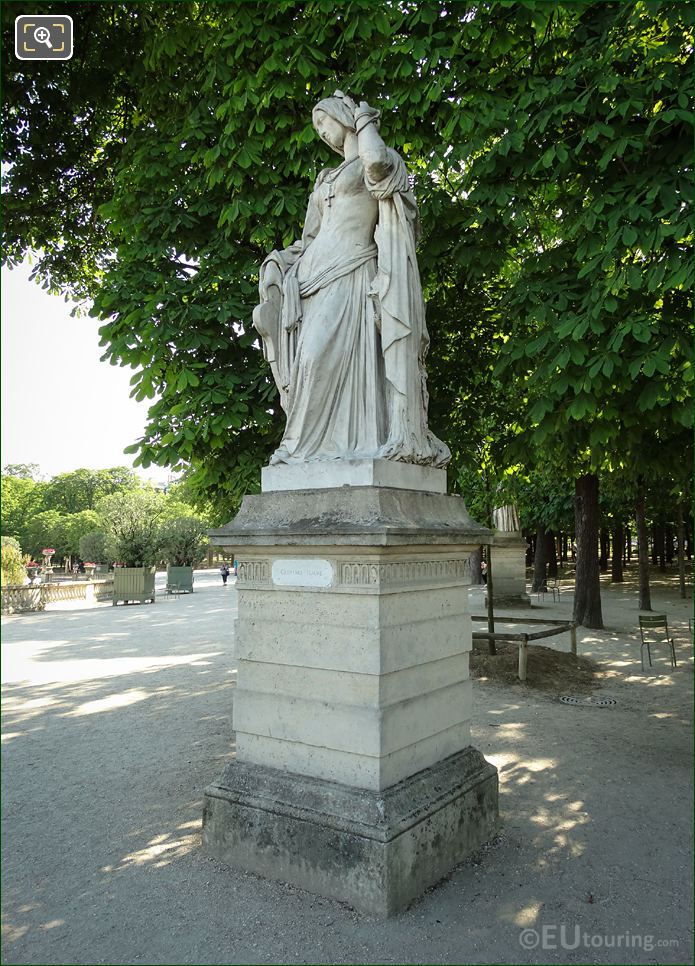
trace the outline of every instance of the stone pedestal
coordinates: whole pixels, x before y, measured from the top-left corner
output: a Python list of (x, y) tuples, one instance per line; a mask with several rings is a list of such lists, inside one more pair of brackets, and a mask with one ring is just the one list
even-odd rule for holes
[(343, 900), (370, 914), (388, 916), (404, 906), (494, 834), (498, 815), (496, 770), (470, 746), (471, 695), (468, 666), (471, 632), (468, 609), (469, 555), (474, 547), (489, 541), (490, 533), (470, 519), (460, 497), (388, 487), (347, 487), (267, 493), (246, 497), (236, 520), (211, 536), (215, 544), (235, 549), (238, 565), (239, 616), (235, 627), (239, 677), (233, 706), (238, 758), (205, 794), (204, 841), (213, 854), (232, 865), (295, 884), (310, 891)]
[(494, 604), (501, 607), (520, 607), (531, 606), (531, 600), (526, 591), (526, 543), (520, 533), (513, 533), (496, 532), (490, 551), (492, 563), (492, 572)]
[(342, 460), (270, 465), (262, 469), (262, 492), (294, 490), (334, 488), (345, 486), (389, 487), (446, 494), (447, 474), (444, 469), (384, 459), (364, 459), (360, 460)]

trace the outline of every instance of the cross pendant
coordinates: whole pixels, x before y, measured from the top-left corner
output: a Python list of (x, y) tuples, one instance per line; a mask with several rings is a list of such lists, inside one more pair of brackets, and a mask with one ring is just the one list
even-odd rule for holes
[(326, 197), (326, 200), (328, 207), (331, 207), (331, 201), (335, 196), (334, 191), (332, 183), (329, 187), (329, 189), (328, 193)]

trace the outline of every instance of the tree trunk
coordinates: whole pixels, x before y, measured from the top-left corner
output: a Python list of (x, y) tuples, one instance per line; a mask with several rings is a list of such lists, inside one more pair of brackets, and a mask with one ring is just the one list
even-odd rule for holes
[(575, 480), (575, 526), (577, 543), (574, 610), (573, 619), (584, 627), (603, 629), (600, 589), (598, 550), (599, 511), (598, 492), (598, 477), (594, 474), (586, 474)]
[(643, 481), (639, 479), (636, 502), (636, 523), (638, 546), (639, 586), (639, 609), (645, 611), (651, 611), (651, 604), (649, 578), (649, 557), (646, 518), (646, 501)]
[(623, 528), (622, 524), (618, 524), (613, 528), (612, 535), (611, 579), (612, 583), (623, 582), (623, 553), (625, 542)]
[(600, 533), (600, 546), (599, 567), (601, 572), (605, 572), (608, 570), (609, 548), (609, 531), (605, 528), (601, 528)]
[(547, 575), (548, 547), (545, 529), (539, 525), (536, 535), (535, 542), (534, 569), (532, 588), (532, 592), (536, 593), (547, 590)]
[(687, 515), (686, 522), (685, 544), (688, 561), (692, 560), (693, 547), (692, 518), (691, 514)]
[(525, 568), (532, 566), (533, 555), (532, 550), (532, 538), (528, 531), (524, 530), (522, 533), (525, 544)]
[(668, 525), (665, 530), (665, 563), (670, 566), (673, 562), (674, 556), (674, 534), (672, 526)]
[(483, 548), (481, 544), (470, 555), (469, 562), (471, 573), (471, 585), (475, 586), (483, 583), (482, 570), (482, 558)]
[(547, 572), (548, 577), (551, 578), (556, 579), (558, 575), (558, 567), (555, 538), (554, 533), (551, 529), (546, 532), (546, 538), (548, 565)]
[(533, 533), (529, 533), (527, 537), (526, 560), (526, 567), (532, 567), (535, 556), (535, 536)]
[(679, 579), (679, 592), (682, 599), (686, 598), (685, 573), (685, 554), (684, 550), (685, 538), (685, 523), (682, 502), (678, 506), (677, 531), (677, 539), (678, 543), (677, 550), (677, 555)]
[(658, 565), (661, 571), (665, 571), (666, 567), (665, 548), (665, 528), (663, 524), (658, 524), (656, 527), (656, 548)]
[(657, 566), (658, 562), (658, 549), (657, 526), (656, 524), (653, 524), (651, 530), (652, 541), (651, 552), (651, 562), (653, 566)]

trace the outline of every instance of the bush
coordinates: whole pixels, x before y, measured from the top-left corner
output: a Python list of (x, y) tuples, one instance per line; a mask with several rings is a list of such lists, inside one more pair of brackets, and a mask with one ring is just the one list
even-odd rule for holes
[(107, 536), (105, 532), (101, 530), (92, 530), (79, 539), (79, 555), (82, 560), (88, 560), (99, 564), (103, 564), (107, 562), (107, 552), (106, 548)]
[(207, 542), (207, 524), (202, 520), (192, 516), (175, 518), (166, 522), (160, 530), (160, 544), (163, 558), (172, 566), (192, 566), (200, 561), (206, 552)]
[(2, 585), (22, 585), (25, 581), (27, 574), (26, 569), (23, 562), (21, 550), (15, 540), (16, 546), (9, 542), (5, 543), (3, 537), (3, 544), (1, 548), (1, 577)]
[(161, 501), (153, 491), (143, 490), (117, 493), (103, 498), (98, 505), (98, 511), (106, 536), (106, 553), (111, 560), (119, 562), (128, 567), (151, 567), (161, 558), (159, 535), (161, 508)]

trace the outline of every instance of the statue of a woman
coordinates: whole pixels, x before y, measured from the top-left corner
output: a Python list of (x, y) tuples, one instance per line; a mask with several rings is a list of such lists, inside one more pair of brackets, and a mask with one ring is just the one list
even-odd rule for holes
[(385, 145), (378, 131), (379, 112), (338, 92), (318, 103), (313, 111), (313, 124), (320, 138), (345, 159), (336, 168), (321, 170), (309, 202), (302, 238), (287, 249), (270, 253), (260, 269), (260, 304), (254, 311), (254, 323), (261, 336), (288, 419), (283, 439), (271, 463), (292, 463), (318, 460), (383, 458), (442, 467), (451, 459), (448, 448), (427, 429), (428, 397), (424, 364), (429, 341), (415, 249), (418, 237), (418, 212), (405, 164), (396, 152)]

